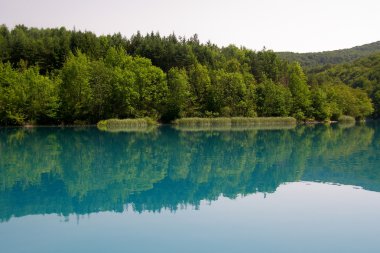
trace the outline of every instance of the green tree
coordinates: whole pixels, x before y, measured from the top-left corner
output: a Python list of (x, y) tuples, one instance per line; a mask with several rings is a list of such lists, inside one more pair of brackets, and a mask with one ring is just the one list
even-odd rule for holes
[(220, 70), (212, 71), (211, 80), (211, 85), (209, 89), (208, 94), (207, 108), (209, 111), (218, 113), (224, 116), (232, 116), (243, 115), (247, 110), (247, 105), (245, 100), (247, 92), (247, 88), (245, 82), (244, 76), (240, 72), (235, 72), (229, 73), (222, 69)]
[(322, 86), (322, 87), (326, 93), (332, 112), (332, 119), (338, 119), (342, 115), (347, 115), (352, 116), (356, 118), (363, 118), (373, 113), (373, 106), (370, 99), (368, 97), (365, 92), (359, 89), (354, 89), (346, 85), (342, 84), (336, 84), (332, 85), (330, 84), (326, 84)]
[(6, 124), (24, 124), (29, 122), (46, 123), (55, 122), (58, 105), (58, 87), (57, 82), (39, 74), (39, 69), (36, 67), (27, 68), (25, 65), (20, 71), (13, 70), (9, 63), (5, 64), (0, 63), (0, 107), (1, 123)]
[(167, 77), (167, 82), (169, 91), (168, 94), (166, 109), (163, 118), (166, 121), (170, 121), (177, 118), (181, 117), (186, 116), (186, 110), (190, 103), (190, 89), (187, 75), (184, 69), (173, 68), (168, 71)]
[(48, 123), (54, 121), (56, 118), (59, 105), (58, 88), (57, 82), (60, 80), (52, 80), (45, 76), (40, 75), (38, 67), (32, 67), (22, 72), (22, 78), (25, 83), (26, 81), (26, 91), (27, 99), (25, 108), (28, 119), (40, 123)]
[(4, 25), (0, 25), (0, 60), (1, 62), (5, 62), (9, 60), (10, 55), (9, 38), (9, 32), (8, 28)]
[(328, 120), (331, 118), (332, 114), (331, 109), (329, 103), (327, 99), (327, 95), (325, 91), (319, 87), (315, 87), (311, 90), (312, 108), (312, 115), (315, 119), (320, 120)]
[(298, 63), (292, 63), (289, 67), (289, 81), (288, 86), (290, 91), (292, 95), (292, 107), (291, 114), (298, 119), (302, 120), (309, 116), (310, 109), (311, 103), (310, 92), (309, 88), (307, 84), (307, 79), (301, 67)]
[(151, 61), (148, 59), (139, 57), (135, 57), (133, 62), (132, 69), (136, 77), (135, 89), (138, 94), (137, 101), (133, 101), (136, 105), (137, 111), (137, 117), (141, 117), (148, 116), (154, 118), (159, 118), (163, 111), (167, 96), (168, 90), (165, 73), (159, 68), (152, 65)]
[(257, 53), (253, 52), (249, 54), (251, 71), (255, 78), (258, 82), (262, 82), (269, 78), (270, 79), (275, 82), (279, 81), (280, 75), (281, 65), (281, 61), (273, 51), (264, 49)]
[(102, 119), (111, 118), (115, 117), (114, 110), (116, 109), (113, 105), (114, 96), (116, 95), (114, 91), (115, 89), (114, 85), (115, 85), (113, 76), (114, 76), (112, 69), (107, 67), (103, 61), (95, 61), (91, 63), (89, 74), (90, 76), (89, 81), (89, 85), (91, 89), (91, 99), (89, 102), (91, 118), (91, 122), (96, 122)]
[(90, 84), (90, 61), (87, 56), (79, 51), (77, 51), (77, 55), (70, 54), (62, 68), (60, 76), (62, 80), (62, 83), (60, 89), (61, 109), (60, 109), (62, 120), (66, 122), (72, 122), (75, 120), (84, 120), (88, 119), (90, 112), (90, 107), (92, 96), (92, 92)]
[(261, 83), (257, 87), (256, 96), (257, 94), (257, 102), (258, 112), (259, 116), (287, 116), (290, 114), (291, 106), (291, 92), (284, 86), (280, 84), (276, 84), (268, 79)]
[(206, 108), (205, 108), (207, 96), (207, 91), (210, 89), (211, 81), (207, 67), (198, 63), (190, 66), (188, 73), (190, 89), (192, 104), (190, 108), (192, 112), (191, 113), (192, 115), (199, 116), (205, 112)]
[(21, 75), (17, 71), (13, 70), (11, 64), (9, 63), (4, 64), (0, 62), (0, 113), (1, 117), (0, 119), (2, 124), (23, 124), (27, 117), (23, 109), (24, 109), (27, 99), (25, 83), (21, 79)]
[(136, 82), (136, 76), (134, 72), (133, 61), (133, 57), (126, 54), (125, 50), (122, 48), (117, 48), (111, 47), (107, 52), (104, 62), (108, 68), (112, 69), (112, 78), (111, 82), (113, 86), (112, 105), (112, 111), (115, 116), (119, 118), (132, 117), (136, 117), (137, 113), (137, 102), (139, 97), (138, 88)]

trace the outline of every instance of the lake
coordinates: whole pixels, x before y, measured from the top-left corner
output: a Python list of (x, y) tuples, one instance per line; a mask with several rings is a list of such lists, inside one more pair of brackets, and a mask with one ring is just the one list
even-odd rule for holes
[(255, 129), (217, 130), (177, 129), (167, 126), (136, 132), (103, 132), (93, 128), (0, 128), (0, 252), (5, 253), (139, 252), (316, 252), (380, 252), (380, 125), (374, 122), (359, 125), (299, 126), (293, 129)]

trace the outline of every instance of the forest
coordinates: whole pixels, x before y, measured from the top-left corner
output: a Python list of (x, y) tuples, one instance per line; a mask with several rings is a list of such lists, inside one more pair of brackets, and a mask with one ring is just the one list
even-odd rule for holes
[[(360, 119), (379, 116), (378, 95), (371, 70), (379, 77), (379, 70), (371, 66), (363, 69), (363, 78), (367, 78), (369, 87), (336, 77), (337, 73), (326, 69), (315, 71), (310, 75), (304, 71), (299, 63), (280, 58), (275, 52), (265, 49), (258, 51), (232, 45), (225, 47), (219, 47), (211, 42), (201, 43), (196, 35), (189, 38), (179, 37), (174, 34), (165, 37), (157, 33), (143, 35), (138, 32), (128, 39), (120, 34), (98, 36), (88, 31), (68, 30), (64, 28), (40, 29), (19, 25), (10, 30), (3, 24), (0, 29), (0, 125), (51, 124), (92, 124), (104, 119), (115, 118), (137, 118), (148, 117), (161, 122), (170, 122), (175, 119), (186, 117), (268, 117), (291, 116), (300, 121), (311, 120), (336, 120), (344, 114)], [(356, 69), (353, 64), (352, 69), (346, 70), (342, 67), (348, 77)]]
[(380, 117), (380, 53), (376, 53), (369, 56), (358, 59), (351, 63), (340, 64), (313, 68), (309, 70), (309, 82), (313, 85), (318, 85), (325, 82), (336, 83), (343, 83), (348, 86), (366, 91), (373, 103), (375, 111), (374, 112), (373, 117), (378, 118)]
[(338, 64), (347, 63), (351, 62), (360, 58), (367, 57), (375, 53), (380, 53), (380, 41), (375, 42), (351, 48), (345, 49), (312, 53), (305, 53), (283, 52), (276, 52), (282, 58), (291, 61), (298, 61), (302, 67), (308, 68), (312, 68), (325, 65), (331, 65)]

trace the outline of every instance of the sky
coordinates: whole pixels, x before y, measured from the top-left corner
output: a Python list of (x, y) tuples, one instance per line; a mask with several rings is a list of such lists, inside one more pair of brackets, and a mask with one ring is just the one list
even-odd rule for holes
[(138, 31), (144, 34), (153, 31), (165, 35), (173, 33), (187, 38), (197, 33), (201, 42), (210, 41), (220, 46), (225, 46), (232, 44), (260, 51), (264, 46), (275, 51), (314, 52), (347, 48), (380, 40), (380, 0), (229, 0), (128, 0), (28, 0), (0, 0), (0, 24), (4, 24), (11, 28), (18, 24), (23, 24), (29, 27), (50, 28), (63, 26), (69, 29), (84, 30), (91, 31), (99, 35), (119, 32), (124, 36), (129, 37)]

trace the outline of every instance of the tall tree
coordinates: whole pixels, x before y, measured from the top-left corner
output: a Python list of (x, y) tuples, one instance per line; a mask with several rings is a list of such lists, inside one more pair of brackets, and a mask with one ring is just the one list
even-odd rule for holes
[(62, 120), (66, 122), (72, 122), (75, 120), (85, 120), (89, 117), (90, 111), (90, 101), (93, 95), (90, 85), (90, 61), (87, 56), (79, 51), (75, 55), (71, 53), (62, 68), (60, 76), (62, 80), (62, 83), (60, 87), (61, 111)]
[(310, 92), (309, 88), (307, 84), (307, 79), (299, 63), (294, 63), (290, 64), (288, 72), (289, 78), (288, 77), (289, 83), (288, 82), (289, 89), (292, 95), (292, 107), (291, 114), (298, 119), (304, 119), (310, 115), (310, 111), (311, 101)]
[(258, 85), (256, 94), (257, 96), (257, 102), (258, 112), (259, 116), (289, 116), (292, 104), (291, 103), (292, 99), (291, 98), (291, 93), (288, 88), (280, 84), (276, 84), (268, 79)]
[(173, 68), (169, 70), (167, 75), (168, 93), (166, 108), (163, 118), (165, 121), (169, 122), (174, 119), (186, 116), (187, 109), (190, 104), (190, 90), (188, 78), (185, 70), (183, 69)]

